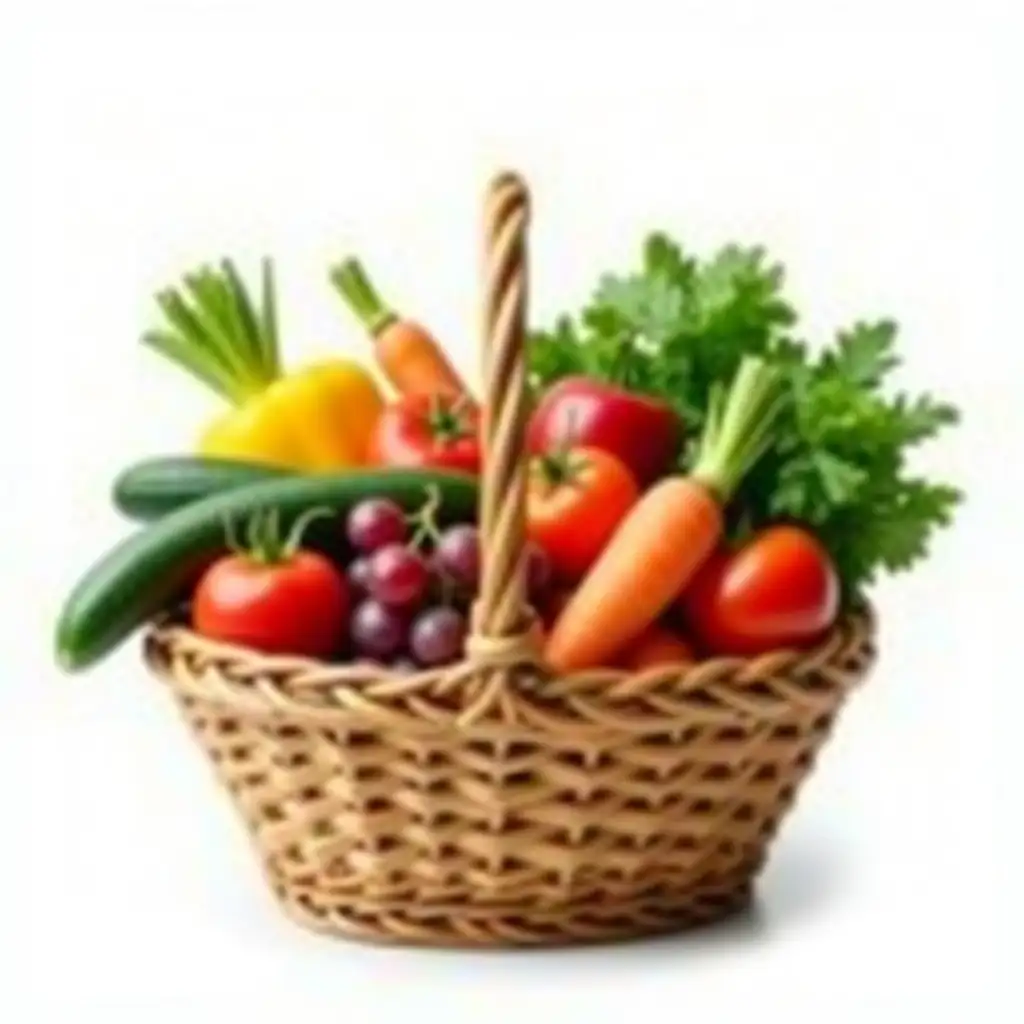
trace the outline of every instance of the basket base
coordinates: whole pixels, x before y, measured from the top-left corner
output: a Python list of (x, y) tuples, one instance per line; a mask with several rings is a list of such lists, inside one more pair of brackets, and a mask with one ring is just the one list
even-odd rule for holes
[(544, 908), (485, 907), (374, 909), (336, 900), (327, 900), (278, 885), (274, 890), (287, 915), (302, 926), (317, 932), (377, 944), (459, 948), (564, 946), (641, 938), (712, 924), (750, 907), (753, 885), (749, 878), (725, 886), (719, 883), (698, 889), (649, 891), (631, 902), (614, 901), (598, 904)]

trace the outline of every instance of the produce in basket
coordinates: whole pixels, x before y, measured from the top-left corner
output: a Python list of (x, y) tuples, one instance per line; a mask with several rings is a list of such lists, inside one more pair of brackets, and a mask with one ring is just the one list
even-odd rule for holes
[(820, 640), (837, 617), (840, 601), (839, 578), (833, 563), (819, 541), (805, 529), (789, 525), (777, 525), (758, 532), (733, 552), (722, 550), (711, 557), (683, 593), (681, 604), (690, 630), (705, 652), (749, 656), (776, 649), (805, 646)]
[(575, 376), (558, 380), (540, 396), (528, 428), (528, 443), (532, 451), (542, 454), (572, 446), (586, 446), (600, 448), (618, 457), (633, 474), (640, 485), (646, 486), (670, 470), (683, 438), (682, 424), (676, 412), (668, 403), (590, 378)]
[(453, 398), (443, 394), (411, 394), (386, 407), (375, 426), (369, 443), (369, 459), (371, 463), (384, 466), (431, 467), (475, 473), (479, 472), (481, 458), (477, 409), (463, 397)]
[(264, 463), (254, 463), (231, 459), (214, 459), (190, 456), (166, 456), (145, 459), (130, 466), (117, 476), (112, 487), (112, 502), (126, 517), (144, 522), (160, 518), (168, 513), (206, 497), (251, 483), (264, 481), (288, 474), (289, 470)]
[(721, 540), (724, 521), (724, 509), (743, 477), (773, 443), (773, 430), (783, 400), (780, 373), (763, 361), (750, 356), (741, 363), (727, 395), (719, 390), (713, 398), (691, 474), (666, 478), (647, 491), (627, 515), (558, 618), (549, 636), (546, 653), (549, 664), (562, 673), (612, 662), (617, 654), (638, 636), (681, 594)]
[[(428, 487), (440, 493), (439, 514), (447, 523), (470, 518), (477, 502), (477, 482), (469, 476), (412, 470), (381, 470), (275, 478), (216, 493), (168, 514), (122, 541), (88, 569), (66, 600), (57, 622), (56, 641), (58, 661), (68, 670), (82, 670), (112, 651), (142, 624), (177, 604), (189, 593), (203, 569), (226, 552), (225, 522), (244, 519), (261, 510), (276, 509), (285, 530), (310, 508), (327, 506), (341, 515), (362, 499), (384, 495), (408, 510), (419, 508)], [(309, 532), (319, 546), (329, 550), (340, 539), (341, 527), (313, 522)]]
[[(394, 666), (434, 667), (452, 662), (462, 655), (469, 606), (478, 591), (480, 555), (478, 530), (471, 523), (455, 523), (442, 528), (437, 519), (443, 497), (439, 491), (429, 487), (426, 501), (409, 516), (388, 499), (366, 499), (350, 509), (346, 522), (346, 536), (359, 554), (347, 564), (346, 573), (352, 589), (364, 598), (353, 612), (349, 648), (352, 654)], [(551, 576), (545, 555), (532, 551), (531, 595), (542, 600)]]
[(675, 632), (657, 624), (651, 627), (626, 648), (619, 660), (623, 667), (637, 671), (649, 668), (671, 666), (688, 666), (697, 661), (693, 646)]
[(422, 612), (413, 623), (410, 630), (409, 644), (411, 653), (417, 663), (426, 667), (433, 667), (457, 661), (463, 654), (463, 645), (466, 633), (466, 622), (464, 616), (450, 606), (439, 606)]
[(531, 460), (526, 519), (526, 534), (546, 553), (555, 571), (562, 580), (577, 580), (589, 569), (638, 497), (637, 484), (629, 470), (616, 456), (596, 447), (571, 447), (549, 450)]
[(220, 393), (234, 407), (206, 429), (199, 443), (200, 453), (210, 457), (246, 460), (314, 470), (336, 469), (365, 463), (370, 436), (382, 406), (382, 398), (371, 377), (355, 361), (330, 359), (285, 376), (280, 365), (274, 279), (269, 259), (263, 262), (262, 298), (258, 308), (231, 262), (224, 260), (219, 271), (206, 267), (185, 276), (183, 287), (166, 289), (156, 297), (168, 324), (145, 334), (142, 341)]
[(687, 465), (709, 412), (712, 391), (733, 377), (743, 357), (764, 358), (784, 376), (786, 399), (775, 426), (775, 442), (741, 483), (726, 527), (731, 539), (740, 539), (751, 530), (780, 521), (797, 522), (814, 532), (837, 567), (846, 607), (857, 604), (880, 571), (904, 571), (925, 555), (932, 532), (948, 523), (961, 496), (957, 488), (918, 477), (908, 462), (912, 450), (958, 420), (956, 408), (927, 394), (913, 396), (888, 388), (891, 372), (899, 366), (896, 325), (890, 321), (860, 322), (838, 334), (835, 344), (816, 351), (793, 335), (798, 325), (797, 313), (784, 294), (785, 272), (759, 247), (726, 246), (708, 260), (699, 259), (662, 233), (648, 237), (638, 273), (604, 275), (590, 302), (578, 314), (561, 316), (552, 329), (533, 332), (529, 345), (531, 388), (540, 395), (567, 376), (580, 374), (661, 400), (673, 407), (687, 427), (687, 440), (678, 453)]
[[(591, 601), (616, 620), (614, 630), (594, 629), (591, 613), (563, 609), (547, 650), (556, 663), (569, 656), (559, 650), (575, 627), (603, 639), (589, 663), (619, 661), (636, 633), (661, 612), (669, 586), (704, 654), (750, 655), (777, 647), (813, 643), (833, 624), (841, 607), (855, 606), (879, 568), (903, 569), (923, 554), (930, 530), (946, 522), (959, 496), (954, 488), (921, 480), (906, 469), (906, 451), (957, 418), (953, 407), (928, 397), (886, 396), (882, 385), (897, 362), (892, 324), (858, 325), (816, 359), (782, 332), (796, 320), (780, 293), (782, 274), (759, 250), (726, 249), (706, 265), (688, 257), (661, 235), (646, 244), (644, 273), (632, 278), (607, 278), (577, 323), (564, 317), (554, 332), (534, 335), (532, 381), (537, 397), (527, 441), (540, 455), (531, 474), (526, 530), (547, 556), (530, 558), (530, 573), (554, 571), (563, 580), (580, 580), (600, 557), (638, 495), (613, 468), (621, 458), (643, 488), (679, 460), (696, 468), (695, 427), (706, 429), (715, 390), (749, 357), (759, 358), (778, 379), (783, 399), (770, 408), (772, 422), (724, 517), (722, 548), (705, 553), (694, 532), (661, 519), (632, 529), (648, 545), (661, 544), (679, 564), (693, 560), (687, 572), (644, 581), (640, 600), (624, 597), (635, 583), (585, 581), (571, 601), (564, 594), (557, 603), (587, 609)], [(286, 471), (271, 463), (290, 445), (292, 465), (316, 465), (331, 445), (336, 455), (353, 442), (379, 463), (480, 469), (477, 411), (426, 349), (408, 364), (421, 370), (404, 378), (409, 394), (385, 409), (361, 370), (339, 361), (328, 371), (278, 379), (276, 309), (271, 265), (265, 262), (262, 303), (259, 311), (229, 261), (217, 272), (205, 268), (159, 298), (173, 330), (148, 334), (146, 340), (219, 388), (258, 392), (244, 403), (227, 433), (246, 440), (230, 458), (150, 459), (127, 470), (114, 484), (114, 502), (128, 515), (145, 520)], [(479, 545), (457, 535), (438, 545), (439, 573), (469, 601), (478, 583)], [(374, 294), (357, 262), (351, 261), (333, 272), (335, 283), (366, 304)], [(353, 559), (347, 570), (355, 592), (372, 596), (370, 559)], [(659, 569), (640, 546), (619, 561), (628, 576)], [(778, 538), (805, 537), (787, 550), (813, 556), (776, 560), (765, 578), (765, 552), (782, 550)], [(676, 504), (661, 498), (680, 484), (655, 483), (641, 498), (640, 509)], [(585, 471), (563, 452), (566, 441), (596, 449)], [(180, 593), (197, 569), (166, 566), (175, 586), (154, 593)], [(87, 583), (77, 593), (102, 601), (106, 592)], [(299, 459), (295, 438), (313, 439)], [(781, 520), (803, 532), (772, 532)], [(807, 564), (817, 567), (816, 585), (808, 584)], [(375, 297), (376, 319), (391, 322)], [(619, 616), (615, 601), (629, 603), (629, 614)], [(128, 545), (147, 551), (148, 537)], [(550, 621), (552, 598), (541, 610)], [(84, 607), (77, 594), (69, 611)], [(695, 510), (692, 492), (683, 505)]]
[(205, 636), (271, 653), (285, 653), (327, 658), (337, 651), (346, 632), (351, 598), (349, 588), (341, 571), (325, 555), (299, 547), (303, 533), (314, 517), (333, 516), (329, 509), (313, 508), (296, 520), (286, 538), (281, 536), (279, 516), (272, 511), (254, 514), (249, 520), (248, 543), (243, 547), (234, 536), (229, 539), (231, 553), (215, 561), (198, 580), (191, 602), (191, 618), (194, 629)]
[(356, 550), (368, 555), (387, 545), (399, 544), (405, 540), (408, 532), (408, 526), (405, 514), (396, 502), (387, 497), (363, 499), (351, 509), (346, 520), (346, 535), (349, 542)]
[(471, 593), (475, 593), (479, 584), (481, 559), (480, 552), (479, 532), (475, 525), (464, 524), (451, 527), (438, 539), (433, 558), (437, 572), (450, 583)]
[(469, 395), (468, 389), (434, 338), (419, 324), (400, 317), (383, 303), (359, 260), (351, 257), (331, 269), (330, 278), (338, 292), (374, 339), (376, 356), (391, 383), (403, 395), (445, 396), (452, 398)]
[(401, 657), (406, 646), (407, 618), (403, 610), (394, 608), (368, 597), (355, 608), (351, 623), (351, 643), (353, 652), (383, 663)]

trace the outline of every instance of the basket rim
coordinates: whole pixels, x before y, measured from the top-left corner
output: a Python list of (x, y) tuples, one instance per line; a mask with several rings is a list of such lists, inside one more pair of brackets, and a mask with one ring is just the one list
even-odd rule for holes
[(828, 712), (840, 697), (865, 676), (875, 657), (876, 618), (870, 605), (866, 603), (847, 610), (820, 643), (806, 650), (781, 649), (753, 658), (720, 657), (698, 662), (681, 672), (678, 666), (661, 666), (637, 672), (614, 668), (587, 669), (564, 677), (552, 674), (537, 653), (521, 648), (514, 661), (490, 669), (473, 656), (437, 669), (405, 674), (374, 663), (332, 664), (305, 657), (272, 655), (202, 637), (181, 621), (181, 614), (168, 613), (152, 623), (144, 640), (144, 654), (151, 668), (181, 695), (229, 706), (242, 715), (284, 713), (302, 717), (380, 718), (395, 726), (430, 731), (452, 725), (464, 726), (491, 717), (496, 710), (504, 723), (528, 721), (533, 727), (558, 731), (572, 723), (589, 722), (597, 731), (649, 731), (654, 720), (678, 719), (680, 729), (698, 722), (727, 722), (742, 718), (775, 719), (796, 713), (813, 716)]
[[(307, 656), (269, 654), (238, 644), (205, 637), (184, 622), (185, 609), (180, 609), (159, 615), (150, 623), (144, 643), (172, 642), (181, 646), (185, 653), (203, 654), (224, 663), (227, 668), (249, 666), (268, 674), (301, 673), (307, 677), (303, 683), (312, 689), (362, 681), (368, 678), (410, 681), (428, 681), (466, 663), (468, 659), (435, 668), (413, 672), (391, 671), (388, 666), (373, 661), (331, 662)], [(809, 648), (780, 648), (755, 657), (719, 656), (703, 659), (688, 666), (684, 678), (697, 680), (720, 675), (722, 670), (742, 667), (755, 674), (773, 670), (779, 665), (800, 662), (817, 663), (834, 651), (836, 642), (858, 628), (874, 633), (877, 629), (877, 616), (872, 605), (865, 601), (845, 610), (821, 640)], [(643, 677), (679, 676), (677, 665), (668, 665), (637, 672), (629, 669), (606, 667), (581, 670), (559, 678), (570, 683), (574, 680), (598, 677), (602, 683), (615, 683), (626, 678)], [(522, 659), (551, 675), (539, 655)]]

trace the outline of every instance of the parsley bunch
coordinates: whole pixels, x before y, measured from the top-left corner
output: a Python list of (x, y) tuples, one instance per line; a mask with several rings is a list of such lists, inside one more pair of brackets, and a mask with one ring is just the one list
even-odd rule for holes
[[(795, 520), (816, 531), (834, 559), (848, 597), (856, 595), (882, 571), (903, 571), (925, 555), (932, 531), (947, 524), (961, 495), (955, 487), (918, 478), (907, 465), (908, 451), (958, 420), (957, 409), (926, 394), (914, 397), (887, 389), (889, 373), (899, 365), (894, 322), (857, 323), (814, 357), (792, 333), (798, 316), (783, 294), (784, 270), (760, 248), (728, 246), (703, 262), (660, 233), (646, 240), (639, 273), (604, 276), (588, 306), (576, 317), (562, 316), (551, 329), (534, 332), (531, 339), (531, 384), (537, 391), (567, 374), (583, 374), (662, 398), (682, 416), (690, 443), (700, 435), (712, 386), (731, 380), (743, 356), (758, 355), (779, 366), (785, 374), (788, 396), (775, 447), (761, 460), (733, 502), (733, 537), (772, 521)], [(679, 454), (685, 466), (692, 453), (686, 449)]]

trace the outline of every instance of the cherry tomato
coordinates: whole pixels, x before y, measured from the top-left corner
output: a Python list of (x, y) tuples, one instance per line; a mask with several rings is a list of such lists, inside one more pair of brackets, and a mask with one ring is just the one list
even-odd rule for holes
[(687, 641), (673, 632), (659, 625), (654, 625), (633, 642), (617, 661), (625, 668), (639, 670), (667, 665), (690, 664), (696, 660), (693, 648)]
[(579, 579), (594, 562), (638, 496), (637, 485), (631, 473), (618, 458), (598, 448), (577, 447), (535, 458), (532, 462), (527, 503), (527, 535), (547, 552), (556, 575), (563, 579)]
[(351, 600), (348, 584), (332, 562), (317, 552), (300, 549), (278, 561), (265, 562), (245, 554), (230, 554), (215, 561), (201, 578), (193, 596), (192, 623), (195, 630), (205, 636), (271, 653), (326, 657), (335, 652), (347, 631)]
[(369, 455), (371, 462), (380, 465), (403, 467), (432, 467), (476, 474), (480, 472), (481, 454), (478, 413), (475, 408), (449, 396), (414, 394), (403, 397), (382, 412), (371, 437)]
[(811, 533), (797, 526), (781, 525), (765, 528), (735, 552), (719, 551), (704, 565), (681, 599), (682, 608), (694, 636), (709, 654), (749, 656), (780, 648), (808, 645), (818, 639), (834, 622), (839, 609), (840, 589), (837, 573), (825, 549)]

